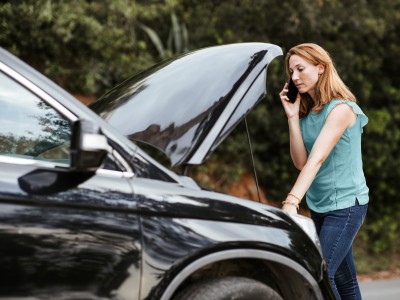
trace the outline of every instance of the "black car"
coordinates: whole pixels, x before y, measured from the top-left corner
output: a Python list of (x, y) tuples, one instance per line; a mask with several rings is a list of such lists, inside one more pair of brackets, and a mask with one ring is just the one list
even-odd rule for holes
[(279, 209), (227, 195), (201, 189), (192, 178), (174, 173), (141, 150), (132, 140), (142, 141), (161, 150), (170, 158), (172, 166), (186, 166), (202, 163), (232, 130), (265, 95), (268, 63), (283, 53), (278, 46), (264, 43), (240, 43), (201, 49), (161, 63), (123, 82), (95, 102), (88, 108), (48, 79), (2, 48), (0, 52), (0, 299), (208, 299), (333, 299), (314, 226), (308, 218), (288, 214)]

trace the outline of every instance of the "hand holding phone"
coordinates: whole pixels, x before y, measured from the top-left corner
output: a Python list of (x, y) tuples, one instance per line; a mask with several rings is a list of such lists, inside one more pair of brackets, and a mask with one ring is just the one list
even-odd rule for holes
[(292, 80), (291, 77), (288, 82), (288, 91), (286, 95), (291, 103), (294, 103), (296, 100), (298, 94), (298, 90), (296, 86)]

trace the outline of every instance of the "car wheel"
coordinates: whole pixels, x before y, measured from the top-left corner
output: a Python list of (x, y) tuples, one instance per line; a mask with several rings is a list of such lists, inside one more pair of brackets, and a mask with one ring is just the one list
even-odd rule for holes
[(274, 290), (268, 286), (258, 281), (252, 279), (240, 277), (225, 277), (196, 283), (187, 287), (175, 297), (174, 296), (173, 300), (245, 300), (282, 300), (282, 297)]

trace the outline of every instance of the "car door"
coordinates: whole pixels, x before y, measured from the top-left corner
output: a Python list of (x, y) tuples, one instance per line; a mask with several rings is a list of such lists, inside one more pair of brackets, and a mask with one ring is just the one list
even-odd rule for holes
[[(122, 158), (109, 154), (105, 166), (89, 179), (71, 188), (45, 193), (31, 193), (21, 187), (21, 178), (36, 170), (51, 170), (68, 174), (72, 122), (80, 118), (54, 100), (44, 95), (35, 87), (27, 86), (19, 74), (17, 78), (12, 71), (0, 63), (0, 298), (37, 299), (137, 299), (138, 295), (141, 245), (138, 218), (136, 212), (137, 205), (127, 178), (133, 175), (119, 163)], [(39, 186), (53, 178), (42, 176), (35, 182)], [(71, 176), (65, 180), (73, 181)]]

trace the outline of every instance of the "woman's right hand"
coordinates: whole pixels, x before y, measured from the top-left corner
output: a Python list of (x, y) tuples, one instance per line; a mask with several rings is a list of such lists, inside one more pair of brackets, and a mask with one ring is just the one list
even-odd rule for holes
[(285, 110), (286, 116), (287, 114), (288, 119), (295, 117), (299, 117), (299, 113), (300, 101), (301, 97), (299, 92), (294, 103), (290, 102), (288, 96), (287, 98), (288, 88), (288, 83), (286, 82), (282, 90), (279, 94), (282, 104)]

